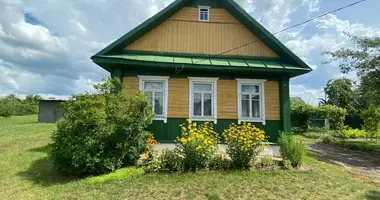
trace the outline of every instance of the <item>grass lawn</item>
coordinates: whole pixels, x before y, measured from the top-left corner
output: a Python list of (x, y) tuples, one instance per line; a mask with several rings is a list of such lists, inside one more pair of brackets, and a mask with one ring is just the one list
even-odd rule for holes
[(311, 155), (306, 158), (306, 166), (312, 170), (305, 172), (280, 171), (266, 172), (206, 172), (179, 174), (153, 174), (143, 175), (126, 180), (117, 180), (100, 183), (92, 183), (85, 179), (75, 179), (61, 175), (54, 170), (50, 161), (47, 156), (47, 145), (50, 141), (50, 135), (56, 125), (36, 124), (37, 116), (28, 116), (24, 117), (13, 117), (9, 119), (0, 118), (0, 175), (1, 179), (0, 188), (0, 199), (129, 199), (380, 199), (380, 188), (376, 186), (351, 177), (343, 168), (319, 161)]

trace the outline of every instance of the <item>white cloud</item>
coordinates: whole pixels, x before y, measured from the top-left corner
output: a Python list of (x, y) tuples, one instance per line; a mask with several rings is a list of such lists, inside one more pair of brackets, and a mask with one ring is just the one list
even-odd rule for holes
[(284, 29), (286, 25), (291, 22), (291, 15), (297, 10), (301, 7), (307, 5), (309, 6), (309, 11), (316, 12), (319, 4), (317, 0), (253, 0), (242, 0), (241, 3), (245, 9), (257, 19), (267, 28), (272, 32), (275, 32)]
[(309, 12), (315, 12), (319, 11), (319, 4), (320, 4), (319, 0), (309, 0)]
[(293, 97), (301, 97), (304, 101), (306, 103), (313, 105), (318, 105), (319, 101), (319, 98), (323, 98), (324, 94), (324, 93), (323, 89), (316, 89), (310, 88), (304, 85), (290, 85), (290, 95)]

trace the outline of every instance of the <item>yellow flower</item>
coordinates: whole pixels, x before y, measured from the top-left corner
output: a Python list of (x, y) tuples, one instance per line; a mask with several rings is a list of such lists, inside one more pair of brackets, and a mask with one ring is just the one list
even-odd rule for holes
[(148, 159), (149, 157), (149, 155), (145, 153), (143, 156), (143, 159)]
[(201, 146), (200, 145), (196, 147), (196, 149), (197, 151), (201, 149)]
[(192, 125), (194, 126), (192, 127), (196, 127), (197, 125), (197, 123), (195, 121)]
[(202, 157), (205, 157), (207, 155), (203, 154), (202, 153)]

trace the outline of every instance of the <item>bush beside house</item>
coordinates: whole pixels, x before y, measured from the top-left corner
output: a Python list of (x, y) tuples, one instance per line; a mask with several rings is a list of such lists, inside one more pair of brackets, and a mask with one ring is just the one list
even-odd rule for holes
[(134, 165), (141, 155), (146, 149), (146, 145), (149, 135), (144, 131), (147, 126), (152, 123), (153, 113), (150, 105), (144, 94), (139, 92), (133, 95), (124, 93), (119, 93), (115, 92), (121, 83), (116, 79), (110, 79), (95, 86), (97, 94), (82, 94), (73, 96), (72, 99), (63, 104), (64, 113), (63, 118), (57, 125), (57, 129), (53, 134), (52, 138), (53, 142), (50, 146), (50, 155), (57, 170), (61, 172), (80, 175), (87, 174), (101, 174), (116, 170), (127, 165)]

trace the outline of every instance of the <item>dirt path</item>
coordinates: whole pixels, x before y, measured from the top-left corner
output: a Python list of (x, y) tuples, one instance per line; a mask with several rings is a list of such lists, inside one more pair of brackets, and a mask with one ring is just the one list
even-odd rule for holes
[(358, 151), (354, 151), (349, 149), (328, 145), (322, 144), (308, 144), (307, 146), (309, 151), (313, 152), (325, 161), (343, 166), (355, 177), (361, 178), (373, 182), (380, 183), (380, 154), (372, 154)]

